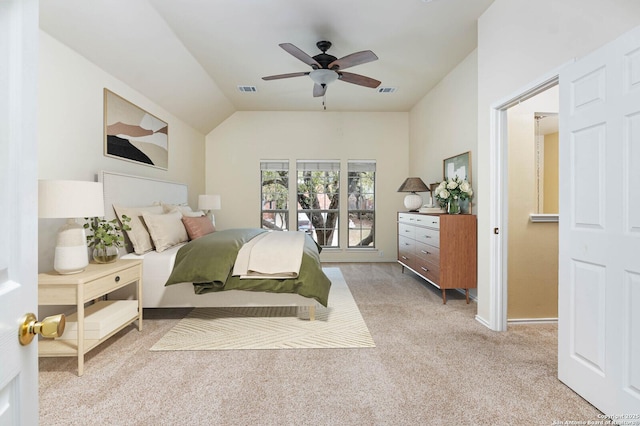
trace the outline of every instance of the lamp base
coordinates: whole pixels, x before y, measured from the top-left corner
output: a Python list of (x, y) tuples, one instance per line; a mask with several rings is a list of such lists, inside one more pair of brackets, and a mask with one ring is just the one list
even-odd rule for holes
[(89, 262), (88, 251), (86, 243), (86, 236), (84, 228), (73, 219), (69, 219), (67, 223), (61, 227), (58, 233), (54, 257), (54, 270), (61, 274), (72, 274), (81, 272), (85, 269)]
[(405, 196), (404, 200), (404, 204), (406, 208), (410, 211), (418, 211), (418, 210), (422, 205), (422, 197), (418, 194), (414, 193), (410, 193)]

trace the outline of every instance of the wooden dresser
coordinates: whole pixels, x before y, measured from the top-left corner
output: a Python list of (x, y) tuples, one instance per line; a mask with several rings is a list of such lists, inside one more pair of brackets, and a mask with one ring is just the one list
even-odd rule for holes
[(398, 212), (398, 262), (404, 267), (408, 268), (442, 290), (443, 304), (446, 304), (446, 289), (465, 289), (467, 303), (469, 303), (469, 288), (476, 288), (477, 278), (477, 220), (475, 215), (461, 214), (457, 215), (441, 214), (426, 214), (410, 212)]

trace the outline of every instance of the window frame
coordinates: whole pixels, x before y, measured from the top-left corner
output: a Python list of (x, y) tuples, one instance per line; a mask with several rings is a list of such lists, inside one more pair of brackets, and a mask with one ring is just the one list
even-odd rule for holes
[[(309, 228), (305, 230), (323, 249), (339, 249), (341, 246), (340, 236), (341, 202), (340, 198), (341, 186), (341, 165), (340, 160), (296, 160), (296, 229), (300, 230), (300, 215), (308, 215), (310, 222)], [(327, 192), (316, 192), (316, 200), (319, 205), (328, 202), (330, 206), (332, 202), (337, 203), (331, 208), (305, 208), (300, 203), (301, 194), (307, 193), (301, 188), (302, 181), (306, 178), (303, 174), (307, 172), (315, 172), (336, 173), (332, 176), (326, 175), (323, 178), (331, 179), (322, 183), (325, 189), (333, 185), (333, 191)], [(335, 223), (331, 229), (326, 227), (328, 218), (335, 219)], [(323, 194), (325, 199), (328, 195), (329, 200), (318, 201), (318, 197)], [(327, 233), (330, 233), (331, 243), (326, 245)], [(325, 227), (317, 227), (320, 223)], [(331, 214), (336, 216), (331, 218)]]
[[(376, 235), (375, 231), (376, 215), (376, 172), (377, 166), (375, 160), (348, 160), (347, 165), (347, 186), (348, 190), (347, 197), (347, 216), (348, 220), (347, 227), (347, 249), (357, 249), (372, 250), (376, 249)], [(372, 180), (371, 191), (364, 194), (372, 196), (367, 204), (371, 207), (369, 208), (351, 208), (351, 195), (352, 173), (372, 173), (371, 180)], [(367, 245), (351, 245), (351, 220), (352, 214), (369, 214), (372, 216), (371, 220), (370, 235), (363, 237), (363, 227), (355, 228), (360, 230), (360, 237), (359, 242), (361, 242), (370, 236), (372, 237), (371, 243)]]
[[(290, 230), (290, 214), (289, 210), (290, 206), (289, 199), (290, 198), (289, 191), (290, 174), (289, 169), (289, 160), (260, 160), (260, 217), (259, 221), (261, 229), (266, 229), (284, 231)], [(265, 184), (264, 186), (265, 171), (278, 172), (286, 172), (286, 184), (281, 192), (284, 196), (284, 201), (285, 207), (281, 208), (265, 208)], [(269, 227), (265, 225), (265, 214), (274, 214), (273, 227)], [(282, 219), (282, 226), (277, 225), (279, 215)], [(282, 200), (272, 200), (271, 202), (277, 202)]]

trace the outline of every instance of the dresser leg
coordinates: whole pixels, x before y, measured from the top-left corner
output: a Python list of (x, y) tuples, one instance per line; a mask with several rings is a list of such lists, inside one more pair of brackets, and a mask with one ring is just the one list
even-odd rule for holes
[(469, 288), (465, 289), (466, 297), (466, 303), (469, 304), (469, 289), (467, 289)]
[(446, 304), (446, 293), (445, 289), (441, 289), (442, 293), (443, 304)]

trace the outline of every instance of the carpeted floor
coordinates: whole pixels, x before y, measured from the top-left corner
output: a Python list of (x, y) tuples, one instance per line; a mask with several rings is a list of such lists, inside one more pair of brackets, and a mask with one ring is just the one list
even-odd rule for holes
[(40, 358), (40, 425), (394, 425), (551, 425), (555, 422), (599, 421), (597, 410), (557, 380), (557, 331), (555, 325), (517, 325), (502, 333), (492, 332), (475, 320), (476, 306), (466, 304), (462, 294), (448, 291), (448, 304), (442, 305), (440, 291), (391, 263), (377, 264), (327, 264), (340, 268), (376, 344), (375, 348), (355, 349), (247, 350), (209, 351), (149, 351), (151, 347), (187, 314), (190, 310), (145, 310), (145, 324), (142, 333), (130, 326), (86, 355), (85, 375), (77, 378), (75, 358)]
[(246, 349), (294, 349), (375, 347), (375, 345), (339, 268), (323, 268), (332, 283), (327, 308), (318, 304), (314, 321), (309, 321), (308, 310), (303, 309), (299, 316), (297, 307), (254, 307), (232, 308), (198, 308), (193, 310), (156, 343), (151, 349), (155, 351), (168, 350), (223, 350)]

